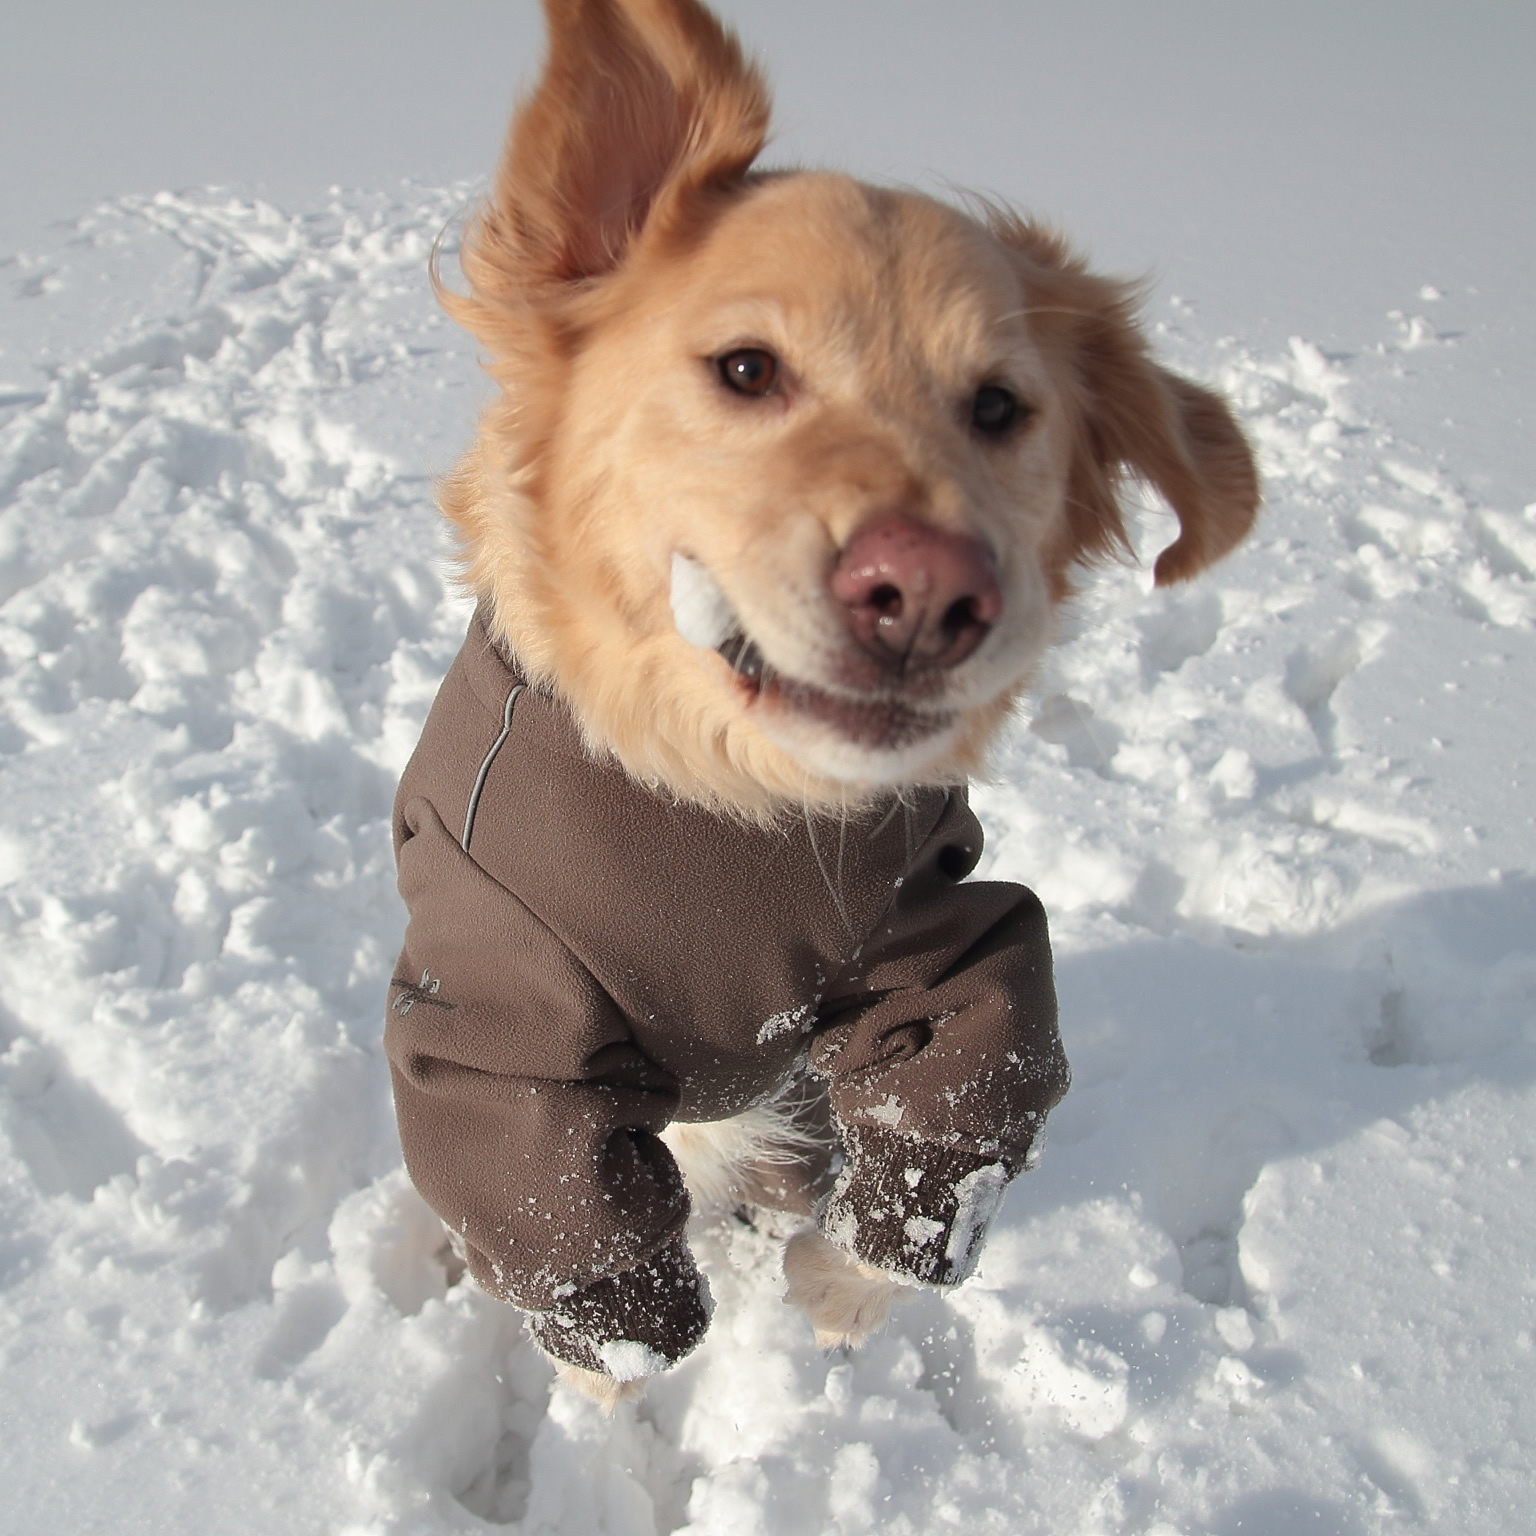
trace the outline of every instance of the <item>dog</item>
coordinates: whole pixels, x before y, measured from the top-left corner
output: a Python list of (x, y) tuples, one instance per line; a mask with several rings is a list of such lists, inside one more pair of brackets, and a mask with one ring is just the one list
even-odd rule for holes
[(445, 308), (479, 341), (498, 393), (441, 496), (478, 610), (400, 786), (394, 832), (409, 921), (385, 1039), (407, 1166), (482, 1286), (528, 1312), (532, 1334), (569, 1380), (610, 1406), (694, 1348), (708, 1325), (709, 1299), (683, 1230), (691, 1202), (785, 1210), (803, 1222), (784, 1251), (788, 1290), (824, 1346), (862, 1343), (905, 1285), (957, 1285), (973, 1268), (988, 1221), (1066, 1085), (1044, 913), (1022, 886), (971, 880), (982, 840), (963, 788), (1025, 692), (1080, 568), (1130, 551), (1119, 498), (1127, 477), (1151, 484), (1178, 515), (1178, 537), (1155, 561), (1159, 584), (1192, 577), (1246, 536), (1260, 501), (1252, 454), (1223, 401), (1155, 363), (1136, 324), (1137, 289), (1093, 274), (1059, 235), (994, 204), (959, 207), (832, 173), (761, 170), (769, 92), (731, 34), (697, 0), (544, 0), (550, 45), (541, 80), (517, 110), (491, 193), (467, 226), (460, 254), (467, 292), (436, 283)]

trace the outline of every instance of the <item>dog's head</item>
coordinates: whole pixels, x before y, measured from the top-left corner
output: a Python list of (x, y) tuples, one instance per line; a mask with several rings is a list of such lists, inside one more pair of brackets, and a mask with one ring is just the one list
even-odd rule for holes
[(787, 804), (848, 802), (887, 786), (957, 781), (977, 765), (1045, 647), (1075, 567), (1127, 547), (1117, 493), (1126, 473), (1151, 482), (1179, 516), (1181, 534), (1156, 562), (1160, 583), (1188, 577), (1234, 546), (1251, 526), (1259, 494), (1249, 450), (1220, 399), (1153, 364), (1134, 322), (1133, 290), (1090, 274), (1057, 236), (995, 209), (974, 217), (933, 200), (828, 174), (753, 172), (769, 120), (766, 89), (733, 40), (695, 0), (546, 0), (551, 48), (541, 84), (517, 113), (491, 197), (467, 231), (462, 260), (470, 291), (443, 301), (482, 343), (501, 392), (443, 497), (464, 543), (468, 579), (527, 671), (566, 697), (594, 748), (612, 752), (634, 776), (689, 798), (763, 816)]

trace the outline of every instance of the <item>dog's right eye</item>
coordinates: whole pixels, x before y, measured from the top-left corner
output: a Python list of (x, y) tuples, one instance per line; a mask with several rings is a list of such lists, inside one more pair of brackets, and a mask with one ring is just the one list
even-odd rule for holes
[(723, 383), (734, 392), (751, 397), (761, 397), (770, 393), (777, 382), (779, 373), (778, 359), (769, 351), (758, 348), (741, 348), (727, 353), (716, 359), (716, 368)]
[(1006, 435), (1028, 415), (1028, 408), (1006, 387), (988, 383), (977, 390), (971, 405), (971, 423), (974, 429), (987, 438), (997, 439)]

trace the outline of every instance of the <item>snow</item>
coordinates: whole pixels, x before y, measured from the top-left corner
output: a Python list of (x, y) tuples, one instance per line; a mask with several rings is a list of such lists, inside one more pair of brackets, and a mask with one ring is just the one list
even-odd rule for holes
[(666, 1359), (640, 1342), (629, 1340), (614, 1340), (602, 1346), (599, 1352), (605, 1369), (617, 1382), (628, 1382), (657, 1375), (669, 1367)]
[[(116, 7), (55, 7), (99, 22), (83, 83), (61, 61), (5, 108), (85, 125), (25, 162), (53, 188), (0, 262), (0, 1531), (621, 1536), (966, 1531), (1094, 1536), (1520, 1531), (1536, 1493), (1536, 825), (1529, 702), (1536, 694), (1536, 289), (1523, 165), (1536, 108), (1517, 84), (1532, 22), (1513, 8), (1325, 8), (1259, 8), (1090, 4), (1050, 19), (976, 1), (964, 26), (896, 0), (875, 39), (855, 6), (735, 8), (779, 80), (787, 152), (908, 177), (932, 168), (1060, 214), (1112, 265), (1163, 264), (1148, 310), (1162, 357), (1229, 390), (1264, 456), (1269, 506), (1254, 542), (1205, 580), (1166, 594), (1118, 568), (1088, 591), (978, 804), (990, 837), (982, 871), (1032, 884), (1050, 910), (1074, 1089), (1051, 1119), (1040, 1164), (1009, 1190), (974, 1278), (950, 1296), (915, 1295), (860, 1355), (824, 1359), (781, 1292), (773, 1242), (729, 1223), (695, 1235), (718, 1307), (706, 1345), (608, 1421), (553, 1381), (512, 1314), (445, 1274), (444, 1235), (400, 1170), (379, 1035), (401, 925), (386, 828), (391, 788), (466, 622), (430, 499), (484, 396), (469, 345), (432, 309), (425, 255), (474, 187), (399, 183), (486, 170), (521, 53), (464, 85), (490, 142), (434, 139), (431, 165), (378, 138), (370, 192), (325, 190), (342, 172), (275, 130), (268, 169), (178, 168), (114, 117), (141, 54), (112, 55)], [(346, 75), (347, 145), (397, 106), (423, 39), (388, 9), (361, 53), (322, 50), (281, 8), (253, 54), (240, 21), (186, 28), (197, 122), (228, 92)], [(182, 25), (170, 6), (145, 8), (144, 58)], [(184, 174), (242, 191), (158, 193)]]
[[(698, 560), (678, 552), (672, 556), (669, 601), (678, 633), (691, 644), (712, 651), (728, 639), (737, 626), (736, 617), (727, 598), (707, 568)], [(781, 1015), (769, 1020), (764, 1029), (794, 1027), (796, 1020)]]
[[(815, 1010), (809, 1003), (774, 1015), (760, 1026), (756, 1038), (758, 1045), (764, 1045), (794, 1031), (802, 1031), (814, 1024)], [(674, 573), (677, 566), (675, 556)], [(674, 613), (677, 608), (674, 601)]]
[(1005, 1192), (1008, 1174), (1001, 1164), (994, 1164), (973, 1170), (962, 1178), (956, 1186), (957, 1210), (944, 1258), (954, 1274), (968, 1277), (972, 1273), (982, 1250), (982, 1240), (997, 1211)]

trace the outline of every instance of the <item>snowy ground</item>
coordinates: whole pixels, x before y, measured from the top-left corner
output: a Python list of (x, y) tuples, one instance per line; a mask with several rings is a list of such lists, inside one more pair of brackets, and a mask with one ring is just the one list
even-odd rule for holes
[(1073, 1086), (1038, 1170), (1014, 1188), (976, 1279), (951, 1298), (921, 1297), (861, 1356), (827, 1361), (786, 1307), (768, 1245), (745, 1229), (697, 1234), (720, 1310), (699, 1354), (610, 1422), (559, 1392), (510, 1313), (465, 1287), (445, 1290), (435, 1224), (400, 1173), (381, 1051), (382, 995), (401, 925), (385, 831), (390, 792), (466, 616), (448, 583), (429, 485), (463, 440), (481, 389), (465, 344), (432, 310), (422, 275), (429, 242), (470, 193), (463, 188), (313, 197), (292, 213), (226, 193), (119, 199), (0, 265), (0, 1532), (270, 1533), (774, 1536), (875, 1531), (1013, 1536), (1502, 1536), (1528, 1529), (1536, 1492), (1536, 771), (1536, 473), (1527, 438), (1487, 448), (1474, 423), (1530, 411), (1506, 386), (1514, 289), (1477, 290), (1443, 262), (1310, 339), (1275, 338), (1257, 289), (1251, 331), (1204, 320), (1200, 294), (1152, 301), (1163, 356), (1231, 391), (1264, 455), (1270, 504), (1256, 541), (1204, 582), (1166, 596), (1119, 570), (1092, 589), (993, 785), (978, 790), (993, 871), (1034, 885), (1051, 910)]

